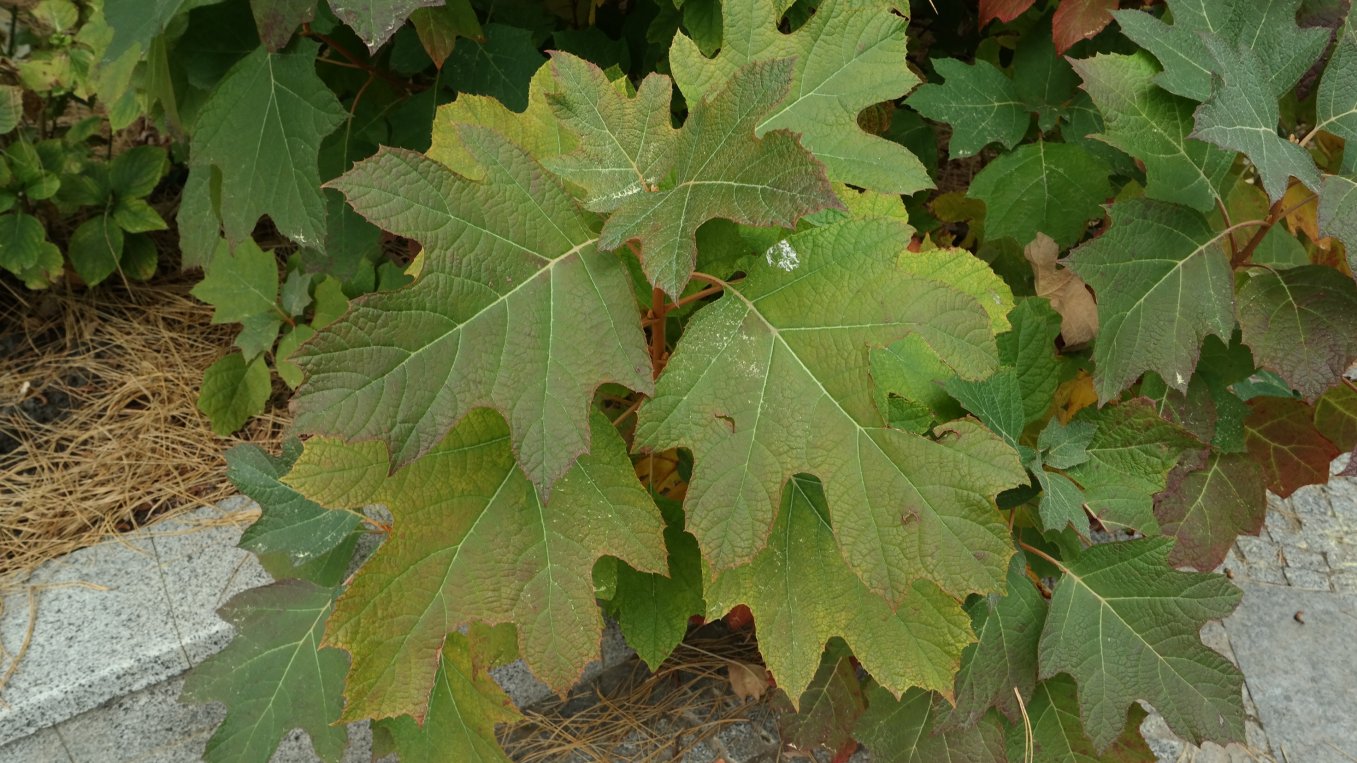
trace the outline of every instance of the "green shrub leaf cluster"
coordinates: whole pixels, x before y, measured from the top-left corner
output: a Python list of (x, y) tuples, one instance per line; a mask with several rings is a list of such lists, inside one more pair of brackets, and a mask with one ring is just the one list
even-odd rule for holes
[[(1260, 530), (1267, 498), (1328, 480), (1331, 460), (1357, 445), (1357, 392), (1344, 375), (1357, 358), (1357, 286), (1352, 277), (1357, 164), (1342, 142), (1357, 135), (1357, 49), (1353, 20), (1313, 16), (1296, 1), (1171, 1), (1118, 11), (1116, 2), (985, 0), (974, 4), (851, 0), (654, 0), (509, 3), (486, 0), (103, 2), (91, 89), (115, 124), (138, 112), (172, 132), (183, 191), (175, 216), (186, 264), (205, 271), (194, 293), (239, 330), (236, 349), (208, 371), (199, 404), (224, 435), (264, 409), (277, 377), (291, 389), (296, 435), (278, 456), (244, 445), (229, 454), (229, 475), (263, 510), (242, 541), (282, 583), (240, 595), (223, 612), (241, 630), (232, 646), (197, 669), (186, 696), (230, 706), (207, 759), (265, 761), (283, 732), (302, 727), (327, 761), (343, 752), (339, 723), (369, 719), (403, 761), (505, 760), (496, 731), (519, 715), (486, 670), (517, 658), (556, 692), (567, 692), (598, 653), (606, 614), (652, 669), (662, 665), (694, 622), (748, 607), (790, 741), (842, 753), (863, 742), (879, 760), (1146, 760), (1143, 701), (1190, 743), (1243, 739), (1242, 675), (1197, 635), (1236, 606), (1241, 592), (1215, 570), (1238, 535)], [(65, 265), (34, 213), (47, 198), (89, 208), (64, 253), (87, 283), (139, 267), (138, 238), (166, 224), (144, 200), (167, 170), (164, 151), (134, 148), (75, 182), (47, 142), (9, 140), (0, 172), (0, 265), (35, 284)], [(349, 574), (358, 538), (376, 533), (379, 548)], [(0, 128), (23, 108), (0, 90)]]

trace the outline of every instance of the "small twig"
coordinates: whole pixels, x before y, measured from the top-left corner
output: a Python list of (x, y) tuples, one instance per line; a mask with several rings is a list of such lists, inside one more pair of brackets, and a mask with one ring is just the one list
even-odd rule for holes
[(671, 306), (674, 308), (680, 307), (724, 291), (724, 286), (714, 285), (695, 293), (687, 296), (680, 299)]
[[(1233, 225), (1226, 207), (1218, 196), (1215, 201), (1224, 223), (1227, 229), (1230, 229)], [(1232, 260), (1238, 251), (1232, 236), (1226, 238), (1229, 245)]]
[(308, 23), (302, 25), (302, 35), (319, 41), (358, 68), (383, 79), (397, 89), (404, 92), (410, 92), (412, 88), (409, 82), (403, 81), (390, 73), (377, 67), (369, 61), (365, 61), (350, 51), (341, 44), (329, 36), (314, 30)]
[(1262, 226), (1244, 246), (1231, 258), (1231, 266), (1235, 268), (1246, 263), (1269, 231), (1282, 219), (1307, 205), (1318, 197), (1312, 193), (1309, 197), (1290, 207), (1284, 208), (1280, 205), (1285, 198), (1280, 199), (1271, 206), (1268, 216), (1262, 221), (1251, 221)]
[(643, 398), (638, 398), (611, 422), (616, 426), (617, 425), (628, 416), (636, 412), (641, 404), (642, 404)]
[(1068, 569), (1058, 560), (1041, 550), (1019, 540), (1018, 544), (1022, 549), (1039, 557), (1053, 564), (1063, 572), (1068, 572)]

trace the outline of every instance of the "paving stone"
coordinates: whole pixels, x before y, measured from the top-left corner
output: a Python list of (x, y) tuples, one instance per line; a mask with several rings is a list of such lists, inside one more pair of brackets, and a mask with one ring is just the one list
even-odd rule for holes
[(1286, 567), (1325, 572), (1329, 570), (1329, 564), (1324, 554), (1301, 546), (1283, 545), (1281, 551)]
[(1334, 590), (1341, 593), (1357, 593), (1357, 570), (1338, 571), (1331, 575), (1331, 583)]
[(0, 763), (75, 763), (66, 751), (60, 736), (53, 729), (47, 728), (26, 737), (21, 738), (0, 747)]
[[(1351, 637), (1357, 622), (1357, 595), (1286, 589), (1243, 583), (1244, 597), (1240, 607), (1224, 623), (1267, 737), (1279, 760), (1320, 763), (1357, 760), (1357, 725), (1352, 722), (1357, 705), (1357, 686), (1351, 679), (1357, 672), (1357, 640)], [(1297, 611), (1303, 612), (1304, 624), (1295, 619)]]
[(1280, 550), (1277, 544), (1255, 537), (1244, 536), (1237, 539), (1236, 547), (1251, 566), (1260, 563), (1274, 564), (1277, 559)]
[(1334, 512), (1330, 500), (1330, 492), (1326, 486), (1305, 487), (1295, 492), (1287, 501), (1287, 505), (1292, 512), (1297, 515), (1302, 523), (1312, 516), (1332, 516)]
[(1247, 567), (1242, 575), (1238, 576), (1236, 582), (1243, 580), (1282, 586), (1289, 585), (1279, 564), (1260, 564), (1251, 564)]
[[(144, 538), (105, 542), (48, 563), (37, 570), (29, 581), (39, 589), (37, 613), (31, 645), (5, 689), (6, 707), (0, 707), (0, 745), (97, 707), (110, 698), (147, 687), (186, 670), (191, 665), (171, 616), (171, 606), (156, 570), (155, 554)], [(11, 655), (18, 649), (28, 625), (28, 597), (22, 592), (5, 598), (5, 617), (0, 624), (0, 638)]]
[(1328, 576), (1324, 573), (1311, 570), (1295, 568), (1289, 568), (1284, 571), (1288, 584), (1294, 588), (1304, 589), (1313, 591), (1330, 592), (1331, 588)]

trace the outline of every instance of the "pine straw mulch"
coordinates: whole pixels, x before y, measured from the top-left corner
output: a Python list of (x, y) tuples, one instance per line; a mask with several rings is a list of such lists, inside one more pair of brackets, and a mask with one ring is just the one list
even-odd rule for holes
[[(238, 441), (215, 436), (195, 403), (204, 370), (230, 349), (235, 327), (210, 325), (211, 308), (188, 296), (197, 276), (176, 274), (129, 286), (110, 282), (96, 289), (31, 292), (0, 281), (0, 589), (13, 589), (40, 563), (158, 519), (218, 501), (235, 491), (224, 478), (223, 452)], [(276, 450), (285, 422), (277, 411), (254, 420), (239, 437)]]
[[(580, 688), (562, 700), (552, 700), (524, 711), (524, 721), (500, 729), (499, 739), (509, 758), (517, 763), (606, 763), (621, 760), (637, 763), (683, 760), (686, 754), (696, 752), (701, 759), (724, 759), (730, 756), (719, 734), (726, 728), (737, 724), (751, 727), (739, 731), (744, 740), (764, 748), (767, 760), (787, 758), (777, 735), (771, 689), (760, 701), (741, 700), (732, 692), (728, 671), (732, 663), (761, 666), (752, 631), (731, 631), (718, 622), (692, 631), (661, 666), (652, 673), (637, 657), (610, 670), (587, 687)], [(802, 752), (796, 759), (811, 759)]]

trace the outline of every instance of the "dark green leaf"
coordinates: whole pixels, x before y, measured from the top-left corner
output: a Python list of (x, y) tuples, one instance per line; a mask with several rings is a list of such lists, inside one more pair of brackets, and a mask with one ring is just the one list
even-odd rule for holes
[(1023, 146), (990, 162), (975, 176), (967, 195), (986, 202), (985, 233), (987, 238), (1009, 237), (1026, 246), (1040, 233), (1048, 235), (1064, 249), (1082, 239), (1089, 221), (1103, 216), (1103, 205), (1111, 195), (1107, 165), (1080, 146), (1039, 141)]
[(1099, 753), (1107, 750), (1124, 732), (1128, 707), (1138, 700), (1146, 700), (1158, 710), (1173, 731), (1195, 745), (1207, 740), (1224, 743), (1243, 740), (1242, 675), (1230, 662), (1201, 643), (1197, 631), (1209, 620), (1225, 618), (1237, 605), (1242, 593), (1222, 576), (1174, 571), (1165, 563), (1173, 542), (1165, 538), (1095, 545), (1064, 565), (1064, 573), (1054, 588), (1039, 650), (1040, 674), (1043, 679), (1067, 671), (1079, 683), (1079, 708), (1084, 727)]
[(1095, 379), (1099, 400), (1111, 400), (1146, 371), (1155, 371), (1173, 388), (1185, 390), (1198, 358), (1202, 340), (1209, 334), (1228, 339), (1234, 329), (1233, 282), (1229, 262), (1213, 229), (1202, 216), (1188, 209), (1154, 201), (1135, 199), (1116, 203), (1111, 207), (1112, 226), (1106, 233), (1072, 252), (1067, 261), (1069, 267), (1096, 291), (1100, 328), (1094, 345)]
[(1014, 83), (990, 63), (981, 60), (969, 65), (953, 59), (938, 59), (933, 61), (934, 68), (946, 79), (943, 84), (928, 83), (922, 86), (908, 99), (907, 104), (926, 117), (951, 124), (953, 130), (949, 146), (949, 155), (955, 159), (975, 155), (988, 144), (996, 142), (1009, 149), (1013, 148), (1025, 134), (1031, 122), (1031, 117)]
[(1261, 367), (1273, 370), (1308, 401), (1313, 401), (1337, 382), (1357, 358), (1357, 286), (1351, 277), (1325, 266), (1308, 265), (1287, 270), (1255, 269), (1241, 279), (1237, 297), (1237, 308), (1243, 340)]
[(331, 725), (339, 719), (341, 693), (348, 657), (340, 650), (319, 647), (331, 606), (333, 591), (302, 580), (288, 580), (239, 593), (218, 612), (238, 630), (235, 639), (221, 652), (201, 663), (190, 673), (183, 690), (183, 699), (201, 703), (215, 701), (228, 705), (227, 717), (207, 744), (203, 759), (211, 763), (267, 763), (285, 734), (296, 727), (305, 730), (321, 760), (338, 763), (347, 745), (347, 730), (341, 725)]
[(444, 71), (450, 84), (461, 92), (492, 96), (514, 111), (521, 112), (528, 106), (529, 81), (547, 59), (538, 51), (528, 30), (494, 23), (484, 25), (485, 41), (469, 40), (455, 47), (444, 66)]

